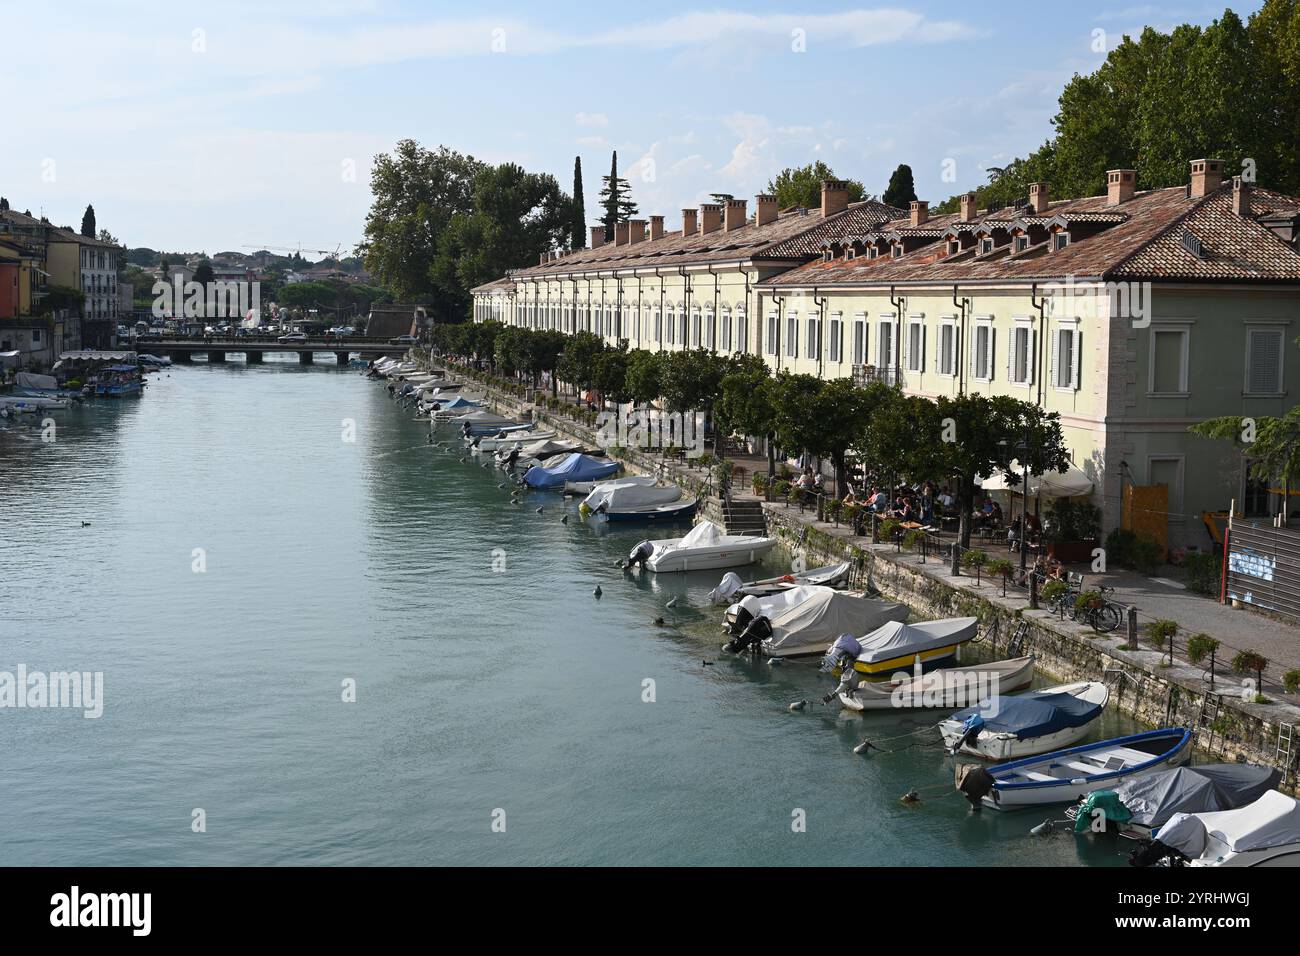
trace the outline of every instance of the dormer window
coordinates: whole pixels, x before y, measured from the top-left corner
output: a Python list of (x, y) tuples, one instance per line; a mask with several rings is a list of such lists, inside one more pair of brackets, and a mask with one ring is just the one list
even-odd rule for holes
[(855, 249), (851, 246), (845, 248), (844, 253), (844, 258), (847, 262), (847, 260), (853, 260), (855, 257)]
[(950, 240), (947, 244), (947, 254), (951, 256), (960, 253), (960, 240)]
[(1061, 250), (1068, 246), (1070, 242), (1070, 236), (1068, 232), (1059, 232), (1054, 234), (1053, 241), (1053, 250)]
[(1023, 235), (1019, 235), (1014, 238), (1014, 250), (1017, 252), (1021, 252), (1028, 248), (1029, 244), (1029, 240), (1027, 236)]
[(901, 258), (903, 254), (903, 248), (901, 244), (895, 244), (891, 246), (891, 257), (895, 259)]
[(833, 253), (831, 249), (826, 249), (823, 253), (823, 262), (831, 262), (833, 258)]
[(868, 250), (870, 259), (874, 259), (878, 257), (879, 251), (877, 247), (873, 245)]
[(994, 248), (994, 240), (991, 238), (981, 238), (979, 242), (979, 251), (980, 255), (992, 252)]

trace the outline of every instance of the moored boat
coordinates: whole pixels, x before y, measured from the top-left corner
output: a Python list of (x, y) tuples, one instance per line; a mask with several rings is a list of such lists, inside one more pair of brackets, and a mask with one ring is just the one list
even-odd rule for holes
[(995, 761), (1007, 761), (1070, 747), (1087, 735), (1093, 723), (1101, 716), (1110, 694), (1103, 682), (1076, 682), (1044, 689), (1016, 697), (998, 696), (957, 712), (937, 726), (950, 753), (961, 752)]
[(742, 582), (740, 576), (733, 572), (728, 572), (717, 587), (710, 592), (710, 602), (715, 605), (725, 604), (735, 600), (737, 595), (760, 597), (804, 585), (819, 585), (831, 587), (840, 587), (847, 581), (852, 567), (850, 561), (836, 564), (749, 582)]
[(611, 477), (621, 469), (622, 465), (616, 461), (605, 461), (574, 452), (554, 467), (534, 466), (523, 475), (522, 482), (528, 487), (539, 490), (561, 490), (567, 481), (582, 481), (603, 480)]
[(1190, 759), (1192, 751), (1192, 733), (1180, 727), (1145, 732), (1096, 742), (987, 767), (975, 765), (973, 769), (959, 768), (958, 788), (972, 804), (1007, 810), (1030, 806), (1075, 801), (1092, 792), (1111, 789), (1127, 781), (1176, 766)]
[(653, 572), (688, 571), (704, 570), (740, 566), (758, 561), (776, 546), (777, 539), (739, 535), (729, 535), (711, 522), (701, 521), (687, 535), (681, 538), (642, 542), (629, 554), (628, 568), (640, 565)]
[(1176, 814), (1154, 833), (1154, 840), (1132, 855), (1130, 862), (1137, 866), (1165, 865), (1203, 867), (1216, 866), (1239, 867), (1300, 867), (1300, 802), (1276, 790), (1269, 790), (1257, 800), (1240, 808), (1213, 812)]
[(961, 647), (977, 635), (978, 618), (964, 617), (908, 624), (901, 621), (888, 621), (859, 639), (852, 635), (842, 635), (827, 652), (821, 668), (838, 677), (847, 668), (870, 679), (883, 680), (900, 671), (906, 671), (919, 665), (923, 671), (935, 669), (957, 658)]
[[(836, 694), (845, 708), (858, 711), (898, 709), (960, 708), (974, 705), (987, 697), (1022, 689), (1031, 685), (1034, 675), (1034, 657), (1030, 655), (998, 661), (971, 665), (959, 665), (903, 676), (890, 682), (860, 681), (856, 687), (841, 685)], [(845, 671), (847, 677), (855, 672)]]

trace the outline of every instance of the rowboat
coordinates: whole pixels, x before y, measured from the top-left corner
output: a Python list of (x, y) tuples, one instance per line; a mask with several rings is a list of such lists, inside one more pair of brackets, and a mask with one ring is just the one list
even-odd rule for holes
[[(1025, 688), (1032, 684), (1035, 658), (1031, 655), (993, 662), (966, 666), (950, 667), (908, 675), (903, 674), (891, 683), (860, 681), (856, 689), (843, 683), (836, 693), (844, 707), (857, 711), (897, 709), (912, 710), (971, 706), (988, 697)], [(855, 672), (849, 670), (844, 673), (851, 681)]]
[(705, 570), (738, 566), (752, 563), (759, 560), (776, 546), (777, 539), (739, 535), (729, 535), (711, 522), (704, 521), (697, 524), (684, 538), (642, 542), (629, 554), (628, 567), (640, 565), (653, 572), (688, 571)]
[(944, 666), (958, 657), (960, 647), (976, 637), (979, 620), (973, 616), (908, 624), (898, 621), (888, 621), (860, 639), (847, 634), (837, 639), (827, 652), (821, 668), (839, 678), (843, 671), (850, 669), (870, 679), (883, 680), (900, 671), (906, 671), (919, 665), (924, 672)]
[(717, 605), (729, 603), (737, 599), (736, 595), (761, 597), (804, 585), (838, 587), (848, 580), (852, 565), (849, 561), (837, 564), (744, 583), (735, 572), (728, 572), (717, 587), (712, 590), (709, 596), (712, 604)]
[(1016, 697), (996, 696), (979, 705), (959, 711), (939, 724), (938, 728), (950, 753), (958, 751), (991, 760), (1006, 761), (1066, 748), (1083, 739), (1100, 716), (1108, 700), (1109, 690), (1103, 682), (1077, 682), (1044, 689)]
[(984, 768), (977, 766), (970, 772), (959, 769), (958, 788), (974, 804), (1005, 810), (1031, 806), (1074, 801), (1094, 791), (1112, 789), (1127, 781), (1181, 764), (1190, 759), (1192, 751), (1192, 732), (1185, 728), (1167, 728), (1092, 743)]
[(1165, 865), (1248, 867), (1300, 867), (1300, 802), (1276, 790), (1270, 790), (1254, 802), (1238, 809), (1210, 812), (1177, 814), (1155, 832), (1153, 841), (1131, 857), (1129, 861), (1138, 866)]

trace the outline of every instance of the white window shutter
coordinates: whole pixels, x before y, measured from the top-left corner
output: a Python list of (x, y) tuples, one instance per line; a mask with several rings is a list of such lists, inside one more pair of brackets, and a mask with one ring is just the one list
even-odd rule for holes
[(926, 326), (922, 323), (920, 334), (920, 354), (918, 362), (918, 371), (924, 374), (925, 370), (926, 338)]
[(1060, 376), (1058, 372), (1059, 354), (1059, 343), (1062, 330), (1058, 329), (1051, 335), (1051, 345), (1049, 379), (1050, 384), (1054, 386), (1059, 386), (1060, 382)]
[(994, 362), (996, 353), (995, 342), (996, 329), (990, 325), (988, 330), (987, 345), (987, 363), (988, 377), (991, 382), (994, 378)]
[(1008, 382), (1014, 382), (1014, 367), (1013, 363), (1017, 358), (1016, 353), (1018, 350), (1018, 338), (1015, 327), (1013, 325), (1009, 339), (1008, 347), (1006, 351), (1006, 378)]
[(978, 331), (978, 327), (972, 327), (972, 338), (969, 350), (969, 358), (970, 374), (972, 378), (978, 377), (977, 351), (979, 347)]
[(1073, 334), (1073, 366), (1071, 383), (1071, 387), (1076, 390), (1080, 389), (1081, 381), (1081, 330), (1075, 330)]
[(1033, 385), (1035, 382), (1036, 374), (1035, 365), (1038, 354), (1037, 349), (1037, 330), (1032, 328), (1027, 336), (1030, 348), (1026, 363), (1028, 384)]

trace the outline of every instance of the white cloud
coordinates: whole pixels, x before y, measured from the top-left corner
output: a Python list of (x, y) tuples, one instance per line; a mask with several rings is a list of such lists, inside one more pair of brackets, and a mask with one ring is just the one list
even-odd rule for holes
[(609, 125), (609, 117), (603, 113), (596, 113), (578, 112), (574, 117), (575, 123), (580, 126), (591, 127), (604, 127)]

